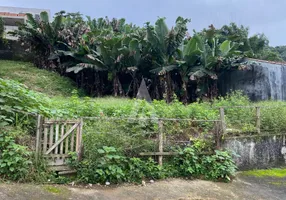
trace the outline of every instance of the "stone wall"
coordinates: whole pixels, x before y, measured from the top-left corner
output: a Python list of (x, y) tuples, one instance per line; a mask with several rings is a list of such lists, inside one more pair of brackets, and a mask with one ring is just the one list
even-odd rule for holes
[(229, 137), (225, 138), (223, 146), (233, 152), (238, 156), (235, 156), (235, 161), (237, 165), (240, 170), (261, 168), (276, 167), (283, 165), (286, 166), (285, 160), (281, 152), (285, 138), (281, 133), (277, 135), (263, 135), (249, 136)]

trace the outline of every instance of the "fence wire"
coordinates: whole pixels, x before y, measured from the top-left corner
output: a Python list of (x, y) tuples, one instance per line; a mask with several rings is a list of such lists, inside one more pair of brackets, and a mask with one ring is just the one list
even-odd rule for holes
[[(163, 142), (164, 152), (169, 152), (180, 146), (190, 145), (194, 140), (202, 140), (207, 141), (213, 144), (220, 124), (220, 120), (197, 120), (175, 119), (155, 119), (147, 118), (143, 119), (125, 118), (84, 118), (83, 134), (85, 147), (87, 146), (87, 151), (92, 151), (96, 148), (102, 148), (102, 146), (111, 146), (116, 147), (119, 151), (123, 151), (126, 155), (133, 156), (137, 156), (143, 152), (158, 152), (159, 146), (159, 133), (162, 132), (164, 140)], [(159, 123), (162, 123), (162, 128), (160, 128)]]

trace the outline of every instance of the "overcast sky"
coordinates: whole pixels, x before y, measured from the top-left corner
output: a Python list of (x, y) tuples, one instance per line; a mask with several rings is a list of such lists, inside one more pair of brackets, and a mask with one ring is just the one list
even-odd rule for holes
[(191, 18), (192, 21), (189, 25), (189, 31), (191, 34), (193, 29), (199, 31), (211, 24), (216, 27), (220, 27), (231, 22), (235, 22), (249, 27), (251, 35), (257, 33), (265, 33), (269, 40), (271, 45), (275, 46), (280, 45), (286, 45), (286, 0), (139, 0), (54, 0), (0, 0), (0, 6), (26, 7), (31, 8), (41, 8), (50, 9), (52, 14), (61, 10), (72, 12), (81, 12), (82, 14), (97, 18), (105, 16), (119, 18), (126, 18), (127, 22), (131, 22), (141, 26), (147, 21), (154, 22), (159, 17), (166, 17), (168, 25), (172, 26), (178, 15), (186, 18)]

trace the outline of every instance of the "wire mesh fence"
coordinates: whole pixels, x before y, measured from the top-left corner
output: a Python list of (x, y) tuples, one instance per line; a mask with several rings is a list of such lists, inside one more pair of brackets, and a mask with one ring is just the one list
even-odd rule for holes
[(203, 120), (181, 119), (159, 118), (143, 118), (139, 119), (131, 118), (95, 118), (84, 118), (83, 134), (83, 140), (85, 148), (85, 153), (89, 154), (93, 152), (97, 149), (103, 146), (112, 146), (126, 155), (131, 156), (155, 156), (153, 157), (162, 156), (173, 155), (174, 150), (179, 147), (190, 145), (197, 140), (205, 141), (211, 145), (218, 145), (217, 138), (220, 134), (221, 120)]

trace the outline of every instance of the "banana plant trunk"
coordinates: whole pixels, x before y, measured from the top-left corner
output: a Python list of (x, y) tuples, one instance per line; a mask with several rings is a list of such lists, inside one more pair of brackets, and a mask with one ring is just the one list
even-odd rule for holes
[(164, 81), (164, 85), (165, 93), (166, 97), (165, 98), (167, 103), (170, 103), (171, 101), (172, 95), (173, 93), (171, 80), (170, 73), (168, 72), (165, 73)]
[(188, 91), (187, 86), (188, 82), (184, 80), (182, 80), (183, 82), (182, 86), (183, 92), (183, 103), (186, 104), (188, 103)]
[(116, 73), (114, 78), (113, 81), (113, 85), (114, 95), (115, 97), (119, 96), (123, 96), (124, 94), (124, 92), (120, 81), (119, 78), (118, 74)]

